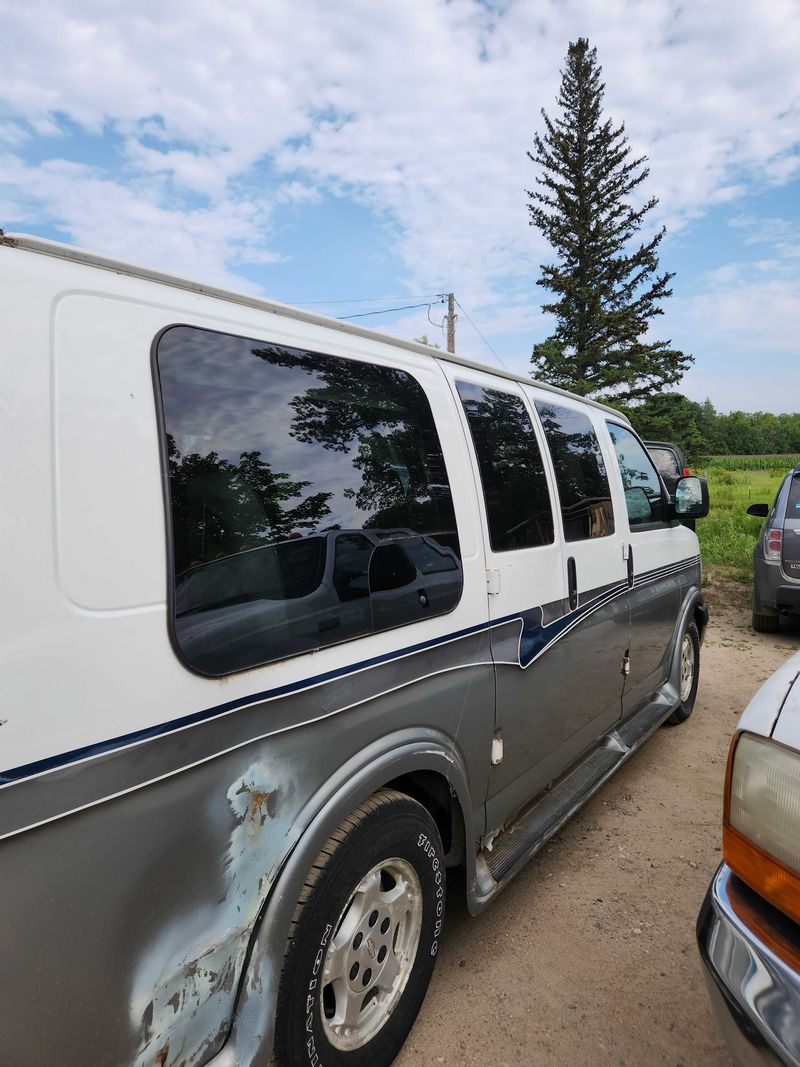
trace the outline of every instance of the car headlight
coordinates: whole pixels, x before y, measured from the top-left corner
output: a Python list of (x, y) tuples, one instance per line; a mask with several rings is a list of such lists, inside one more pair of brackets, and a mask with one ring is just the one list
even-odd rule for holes
[(746, 733), (734, 737), (728, 764), (723, 837), (723, 853), (727, 865), (755, 891), (796, 921), (800, 922), (800, 754), (768, 739)]

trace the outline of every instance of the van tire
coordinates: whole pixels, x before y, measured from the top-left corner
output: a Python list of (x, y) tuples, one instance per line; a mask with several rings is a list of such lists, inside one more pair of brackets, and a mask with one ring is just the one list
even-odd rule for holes
[(778, 631), (780, 626), (780, 619), (778, 613), (763, 613), (753, 610), (752, 617), (752, 627), (754, 631), (764, 633), (773, 633)]
[(681, 701), (665, 722), (669, 725), (676, 725), (685, 722), (691, 715), (694, 708), (699, 680), (700, 660), (700, 643), (699, 634), (696, 624), (690, 621), (687, 625), (681, 639), (681, 662), (679, 680)]
[(394, 1061), (418, 1014), (434, 968), (443, 925), (446, 891), (442, 844), (436, 825), (423, 805), (395, 790), (384, 789), (372, 795), (341, 823), (322, 848), (306, 878), (291, 923), (277, 996), (274, 1053), (278, 1067), (320, 1064), (330, 1067), (382, 1067)]

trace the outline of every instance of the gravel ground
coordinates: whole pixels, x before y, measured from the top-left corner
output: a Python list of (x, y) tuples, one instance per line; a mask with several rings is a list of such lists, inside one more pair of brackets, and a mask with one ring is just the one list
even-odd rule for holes
[(503, 1067), (526, 1065), (718, 1067), (729, 1064), (708, 1002), (695, 943), (695, 919), (712, 874), (720, 861), (722, 788), (728, 744), (739, 715), (756, 689), (800, 644), (800, 629), (793, 626), (776, 635), (759, 635), (750, 630), (747, 589), (718, 583), (707, 590), (713, 616), (702, 652), (701, 680), (694, 715), (685, 725), (660, 729), (519, 875), (480, 918), (470, 919), (463, 901), (463, 885), (451, 883), (446, 932), (433, 980), (419, 1019), (396, 1063), (403, 1067), (441, 1063)]

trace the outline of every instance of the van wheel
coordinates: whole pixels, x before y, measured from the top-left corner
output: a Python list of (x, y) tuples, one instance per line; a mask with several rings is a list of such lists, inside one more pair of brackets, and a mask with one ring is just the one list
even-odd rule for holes
[(752, 617), (752, 627), (756, 632), (773, 633), (778, 631), (780, 626), (780, 619), (777, 613), (763, 613), (753, 610)]
[(694, 622), (689, 622), (685, 630), (681, 641), (679, 682), (680, 686), (680, 702), (666, 721), (670, 726), (685, 722), (691, 715), (694, 707), (699, 679), (700, 657), (700, 644), (698, 630)]
[(278, 991), (274, 1053), (278, 1066), (323, 1064), (327, 1067), (382, 1067), (393, 1062), (413, 1024), (426, 993), (435, 962), (442, 930), (446, 892), (441, 840), (434, 821), (422, 805), (400, 793), (389, 789), (377, 792), (345, 819), (320, 851), (308, 875), (293, 916)]

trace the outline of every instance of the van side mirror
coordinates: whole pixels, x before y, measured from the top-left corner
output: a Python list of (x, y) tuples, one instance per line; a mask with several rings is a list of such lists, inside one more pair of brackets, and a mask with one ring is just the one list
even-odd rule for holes
[(695, 476), (689, 476), (680, 478), (676, 485), (673, 509), (675, 517), (695, 519), (707, 516), (709, 511), (709, 497), (706, 479)]
[(766, 518), (769, 514), (769, 505), (765, 503), (756, 503), (750, 505), (747, 509), (747, 514), (750, 515), (762, 518)]

